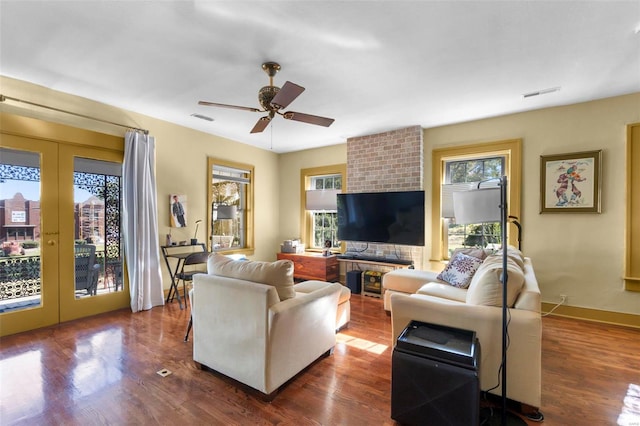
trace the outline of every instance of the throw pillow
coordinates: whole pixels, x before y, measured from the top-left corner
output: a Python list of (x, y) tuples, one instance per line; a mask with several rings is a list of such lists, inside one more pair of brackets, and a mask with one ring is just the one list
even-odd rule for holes
[(466, 247), (462, 248), (456, 248), (452, 254), (451, 258), (453, 258), (456, 254), (461, 253), (478, 258), (479, 259), (484, 260), (488, 256), (493, 253), (493, 249), (487, 249), (471, 247)]
[(445, 268), (437, 277), (438, 280), (444, 281), (458, 288), (467, 288), (469, 285), (473, 276), (482, 263), (482, 260), (476, 257), (460, 253), (454, 255)]
[[(524, 269), (524, 256), (522, 252), (514, 246), (508, 245), (507, 248), (507, 257), (511, 259), (518, 264), (518, 266), (522, 269)], [(500, 255), (502, 254), (502, 250), (498, 250), (495, 254)]]
[[(503, 268), (501, 255), (491, 255), (485, 260), (472, 279), (467, 292), (466, 303), (475, 305), (498, 306), (502, 306), (503, 289), (501, 277)], [(519, 293), (524, 284), (524, 272), (517, 262), (509, 257), (507, 257), (507, 305), (512, 308)]]
[(220, 276), (244, 280), (270, 285), (275, 287), (281, 301), (296, 297), (295, 296), (293, 276), (294, 264), (289, 260), (280, 260), (273, 262), (242, 260), (233, 260), (225, 256), (219, 254), (215, 254), (209, 258), (208, 265), (208, 273)]

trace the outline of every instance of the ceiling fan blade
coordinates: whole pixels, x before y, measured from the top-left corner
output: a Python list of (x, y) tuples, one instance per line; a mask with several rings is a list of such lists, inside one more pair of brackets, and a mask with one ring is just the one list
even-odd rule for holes
[(271, 120), (272, 119), (268, 116), (264, 116), (259, 119), (253, 128), (250, 133), (258, 133), (264, 131), (265, 129), (269, 124)]
[(256, 108), (231, 105), (227, 104), (216, 103), (204, 101), (199, 101), (198, 103), (199, 105), (208, 106), (220, 107), (225, 108), (243, 110), (253, 112), (262, 112), (262, 110)]
[(298, 112), (288, 111), (283, 114), (283, 118), (287, 119), (317, 125), (328, 127), (334, 122), (334, 119), (307, 114)]
[(279, 109), (285, 108), (303, 92), (305, 88), (294, 83), (287, 81), (274, 97), (271, 101), (271, 104), (275, 106), (278, 110)]

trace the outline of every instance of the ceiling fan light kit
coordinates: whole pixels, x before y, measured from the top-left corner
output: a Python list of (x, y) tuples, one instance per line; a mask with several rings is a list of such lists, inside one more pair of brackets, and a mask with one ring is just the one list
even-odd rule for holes
[(281, 68), (280, 64), (273, 62), (266, 62), (262, 64), (262, 68), (269, 77), (269, 85), (261, 88), (258, 94), (258, 101), (262, 109), (204, 101), (199, 101), (199, 105), (243, 110), (253, 112), (267, 112), (268, 115), (260, 118), (254, 126), (250, 133), (258, 133), (263, 132), (276, 114), (283, 116), (285, 119), (307, 123), (321, 126), (328, 127), (334, 122), (335, 119), (292, 111), (282, 112), (280, 110), (285, 108), (303, 92), (305, 88), (294, 83), (287, 81), (282, 88), (273, 85), (273, 78)]

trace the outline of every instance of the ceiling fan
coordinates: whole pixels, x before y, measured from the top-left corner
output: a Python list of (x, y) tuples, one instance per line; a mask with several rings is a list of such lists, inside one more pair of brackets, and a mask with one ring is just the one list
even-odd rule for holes
[(258, 99), (262, 109), (203, 101), (198, 101), (198, 105), (219, 107), (249, 111), (254, 112), (268, 112), (268, 115), (261, 117), (250, 132), (257, 133), (264, 131), (276, 114), (283, 116), (286, 119), (328, 127), (334, 122), (334, 119), (292, 111), (282, 112), (280, 111), (285, 108), (303, 92), (305, 88), (288, 81), (280, 88), (273, 85), (273, 78), (281, 68), (280, 64), (273, 62), (264, 62), (261, 67), (269, 77), (269, 85), (261, 88), (258, 95)]

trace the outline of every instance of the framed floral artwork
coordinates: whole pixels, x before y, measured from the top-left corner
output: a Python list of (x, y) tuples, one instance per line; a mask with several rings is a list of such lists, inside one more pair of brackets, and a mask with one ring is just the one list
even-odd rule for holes
[(602, 150), (541, 156), (540, 182), (541, 186), (541, 213), (570, 212), (601, 213), (601, 172)]

